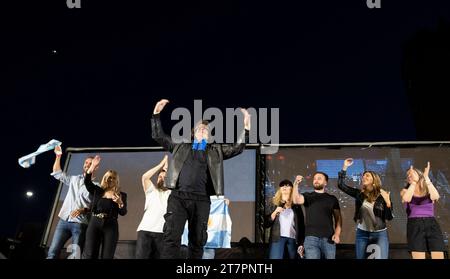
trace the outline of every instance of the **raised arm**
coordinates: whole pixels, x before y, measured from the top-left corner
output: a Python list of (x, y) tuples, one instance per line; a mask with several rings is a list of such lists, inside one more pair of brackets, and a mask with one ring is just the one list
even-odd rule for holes
[(229, 159), (236, 156), (240, 154), (244, 151), (247, 141), (248, 143), (249, 137), (249, 132), (245, 129), (240, 136), (241, 141), (233, 144), (222, 144), (221, 146), (223, 157), (224, 160)]
[(402, 189), (400, 193), (401, 199), (402, 199), (402, 203), (407, 203), (411, 202), (416, 187), (416, 183), (414, 182), (412, 183), (410, 183), (408, 188), (406, 189)]
[(355, 198), (360, 191), (357, 189), (349, 186), (345, 184), (346, 172), (349, 166), (351, 166), (353, 164), (353, 160), (352, 158), (348, 158), (344, 160), (344, 163), (341, 171), (339, 172), (338, 177), (338, 188), (347, 194)]
[(63, 171), (62, 173), (61, 163), (62, 149), (60, 146), (56, 146), (54, 150), (55, 156), (56, 154), (55, 160), (53, 166), (53, 171), (51, 174), (54, 178), (62, 182), (67, 185), (71, 185), (70, 184), (71, 177), (66, 174)]
[(60, 164), (62, 153), (62, 148), (60, 146), (56, 146), (54, 150), (55, 155), (56, 155), (54, 164), (53, 165), (53, 171), (54, 173), (60, 171), (62, 171), (61, 164)]
[(413, 178), (413, 173), (414, 171), (413, 166), (411, 166), (407, 173), (407, 178), (409, 185), (410, 186), (406, 189), (402, 189), (400, 193), (400, 195), (402, 199), (402, 203), (407, 203), (411, 202), (413, 196), (415, 191), (416, 186), (418, 181), (415, 181)]
[(166, 99), (162, 99), (156, 104), (154, 109), (153, 114), (151, 121), (152, 134), (152, 138), (166, 150), (170, 152), (172, 152), (173, 149), (175, 145), (170, 136), (169, 136), (164, 132), (160, 118), (160, 113), (169, 101)]
[(428, 189), (430, 194), (430, 198), (432, 201), (436, 201), (439, 200), (440, 196), (437, 190), (431, 181), (427, 182), (426, 181)]
[(424, 176), (426, 185), (427, 185), (430, 196), (431, 201), (435, 201), (439, 200), (440, 196), (437, 190), (431, 181), (429, 177), (430, 165), (430, 161), (429, 163), (428, 161), (427, 166), (424, 171)]
[(98, 192), (102, 195), (104, 192), (104, 190), (100, 187), (96, 186), (92, 181), (92, 173), (97, 169), (99, 165), (101, 160), (100, 156), (96, 155), (92, 161), (90, 168), (87, 171), (84, 180), (85, 185), (88, 192), (92, 194), (96, 192)]
[(168, 160), (168, 156), (166, 154), (164, 160), (165, 160), (163, 168), (163, 170), (167, 172), (168, 170), (169, 164)]
[(390, 192), (385, 191), (384, 189), (380, 189), (380, 193), (386, 204), (387, 208), (391, 208), (391, 205)]
[(300, 193), (299, 192), (299, 185), (303, 178), (301, 175), (297, 175), (293, 186), (293, 203), (296, 204), (304, 204), (305, 200), (304, 201), (304, 196)]
[(146, 172), (142, 175), (142, 184), (144, 192), (147, 192), (148, 188), (152, 186), (154, 187), (153, 183), (151, 180), (152, 177), (162, 169), (166, 171), (167, 171), (168, 165), (168, 157), (169, 156), (165, 155), (162, 161), (156, 166)]
[(231, 145), (223, 145), (221, 146), (223, 155), (223, 159), (228, 159), (238, 155), (244, 151), (246, 143), (248, 143), (249, 139), (249, 133), (251, 126), (251, 122), (250, 115), (247, 110), (243, 109), (241, 109), (242, 114), (243, 112), (244, 118), (244, 131), (242, 131), (239, 137), (237, 142)]
[(386, 208), (384, 210), (384, 218), (387, 220), (391, 220), (393, 219), (393, 215), (392, 213), (393, 209), (391, 200), (390, 196), (390, 192), (385, 191), (384, 189), (380, 189), (380, 193), (384, 200), (386, 204)]

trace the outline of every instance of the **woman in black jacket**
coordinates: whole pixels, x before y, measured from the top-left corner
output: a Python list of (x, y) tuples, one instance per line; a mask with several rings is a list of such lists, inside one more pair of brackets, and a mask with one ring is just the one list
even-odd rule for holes
[(269, 259), (283, 259), (283, 258), (286, 249), (290, 260), (291, 259), (296, 259), (297, 247), (303, 245), (305, 229), (304, 226), (304, 218), (301, 206), (293, 203), (293, 185), (291, 181), (287, 180), (280, 181), (279, 187), (273, 199), (272, 213), (266, 216), (266, 227), (271, 227), (270, 234), (270, 250)]
[(338, 188), (355, 199), (355, 209), (354, 220), (357, 224), (355, 246), (357, 259), (362, 259), (366, 258), (366, 252), (373, 253), (368, 258), (383, 259), (387, 259), (389, 254), (389, 242), (386, 224), (386, 220), (392, 220), (392, 205), (389, 193), (382, 189), (381, 180), (378, 174), (372, 171), (364, 171), (362, 178), (362, 189), (350, 187), (345, 184), (346, 172), (347, 168), (353, 164), (353, 159), (349, 158), (344, 161), (343, 169), (339, 173), (338, 184)]
[(100, 162), (100, 156), (95, 156), (90, 167), (85, 176), (85, 183), (87, 190), (91, 193), (93, 197), (91, 205), (91, 209), (92, 215), (90, 219), (86, 234), (86, 238), (85, 247), (83, 255), (83, 259), (98, 259), (101, 245), (102, 246), (101, 259), (113, 259), (119, 235), (117, 218), (119, 214), (123, 216), (127, 213), (127, 204), (126, 193), (120, 192), (119, 181), (119, 177), (116, 171), (112, 170), (108, 170), (103, 177), (101, 183), (101, 187), (96, 186), (92, 181), (92, 173), (98, 166)]

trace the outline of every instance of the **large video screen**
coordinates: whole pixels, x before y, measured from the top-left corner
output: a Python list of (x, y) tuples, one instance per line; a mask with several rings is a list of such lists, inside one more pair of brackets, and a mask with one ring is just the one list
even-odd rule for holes
[(338, 198), (343, 218), (343, 228), (341, 236), (341, 243), (354, 245), (356, 225), (353, 219), (355, 207), (354, 199), (337, 188), (337, 181), (338, 173), (342, 168), (344, 159), (350, 157), (354, 159), (354, 164), (347, 171), (347, 186), (360, 187), (362, 173), (366, 170), (376, 171), (381, 177), (384, 190), (391, 191), (394, 219), (388, 223), (388, 232), (391, 243), (406, 244), (406, 226), (407, 216), (404, 206), (401, 202), (400, 192), (406, 185), (406, 171), (411, 165), (423, 170), (429, 160), (431, 164), (430, 177), (440, 194), (440, 199), (435, 205), (435, 214), (444, 235), (444, 239), (447, 245), (450, 229), (450, 189), (449, 185), (450, 171), (450, 147), (442, 147), (420, 146), (412, 148), (381, 146), (373, 146), (369, 148), (354, 147), (282, 147), (277, 154), (267, 156), (266, 171), (265, 196), (266, 208), (270, 205), (272, 198), (278, 187), (278, 183), (285, 178), (294, 181), (296, 175), (303, 175), (305, 178), (300, 186), (300, 192), (313, 192), (312, 176), (317, 170), (329, 174), (329, 180), (326, 191)]
[[(142, 218), (144, 211), (145, 196), (141, 182), (141, 177), (146, 171), (159, 163), (167, 153), (162, 151), (105, 152), (92, 150), (88, 152), (79, 152), (70, 154), (70, 159), (66, 168), (66, 172), (70, 175), (74, 175), (81, 174), (83, 163), (86, 157), (92, 155), (100, 155), (102, 159), (100, 167), (96, 173), (96, 177), (95, 181), (100, 181), (106, 170), (112, 169), (119, 172), (121, 191), (126, 192), (128, 197), (128, 212), (126, 216), (119, 216), (119, 241), (124, 240), (136, 240), (137, 236), (136, 230)], [(256, 150), (252, 149), (248, 149), (238, 156), (224, 161), (225, 198), (230, 199), (230, 214), (232, 222), (232, 242), (238, 242), (241, 238), (245, 237), (253, 242), (255, 238), (255, 195), (256, 171), (255, 167), (256, 163)], [(49, 237), (46, 241), (49, 246), (58, 220), (57, 216), (68, 189), (68, 185), (63, 185), (62, 191), (56, 202), (57, 206), (55, 214), (52, 219)]]

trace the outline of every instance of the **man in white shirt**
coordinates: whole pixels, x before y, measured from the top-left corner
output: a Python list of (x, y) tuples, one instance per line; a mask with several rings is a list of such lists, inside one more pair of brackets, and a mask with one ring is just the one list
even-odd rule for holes
[(87, 157), (84, 162), (83, 169), (83, 174), (70, 176), (62, 171), (60, 162), (61, 160), (62, 151), (60, 146), (56, 146), (54, 150), (56, 155), (55, 161), (53, 167), (53, 171), (51, 174), (54, 178), (69, 186), (68, 191), (58, 216), (60, 219), (56, 227), (52, 242), (48, 252), (47, 259), (54, 259), (59, 257), (60, 250), (61, 250), (68, 239), (72, 238), (72, 254), (75, 255), (74, 258), (80, 258), (82, 248), (84, 244), (85, 234), (88, 222), (88, 218), (87, 213), (90, 207), (90, 200), (89, 193), (84, 184), (84, 175), (91, 165), (93, 157)]
[[(168, 156), (165, 155), (164, 159), (156, 166), (146, 172), (142, 177), (142, 184), (145, 195), (145, 208), (142, 220), (137, 230), (138, 234), (136, 248), (136, 259), (159, 259), (162, 248), (163, 240), (163, 228), (165, 223), (164, 216), (167, 210), (167, 202), (171, 191), (164, 187), (164, 181), (168, 166)], [(157, 173), (157, 179), (156, 186), (150, 179)]]

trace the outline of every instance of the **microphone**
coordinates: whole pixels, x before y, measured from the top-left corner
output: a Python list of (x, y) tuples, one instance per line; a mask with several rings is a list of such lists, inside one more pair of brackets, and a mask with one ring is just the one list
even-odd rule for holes
[[(285, 209), (286, 201), (281, 201), (280, 208), (281, 206), (284, 210)], [(276, 216), (279, 216), (281, 212), (277, 212)]]

